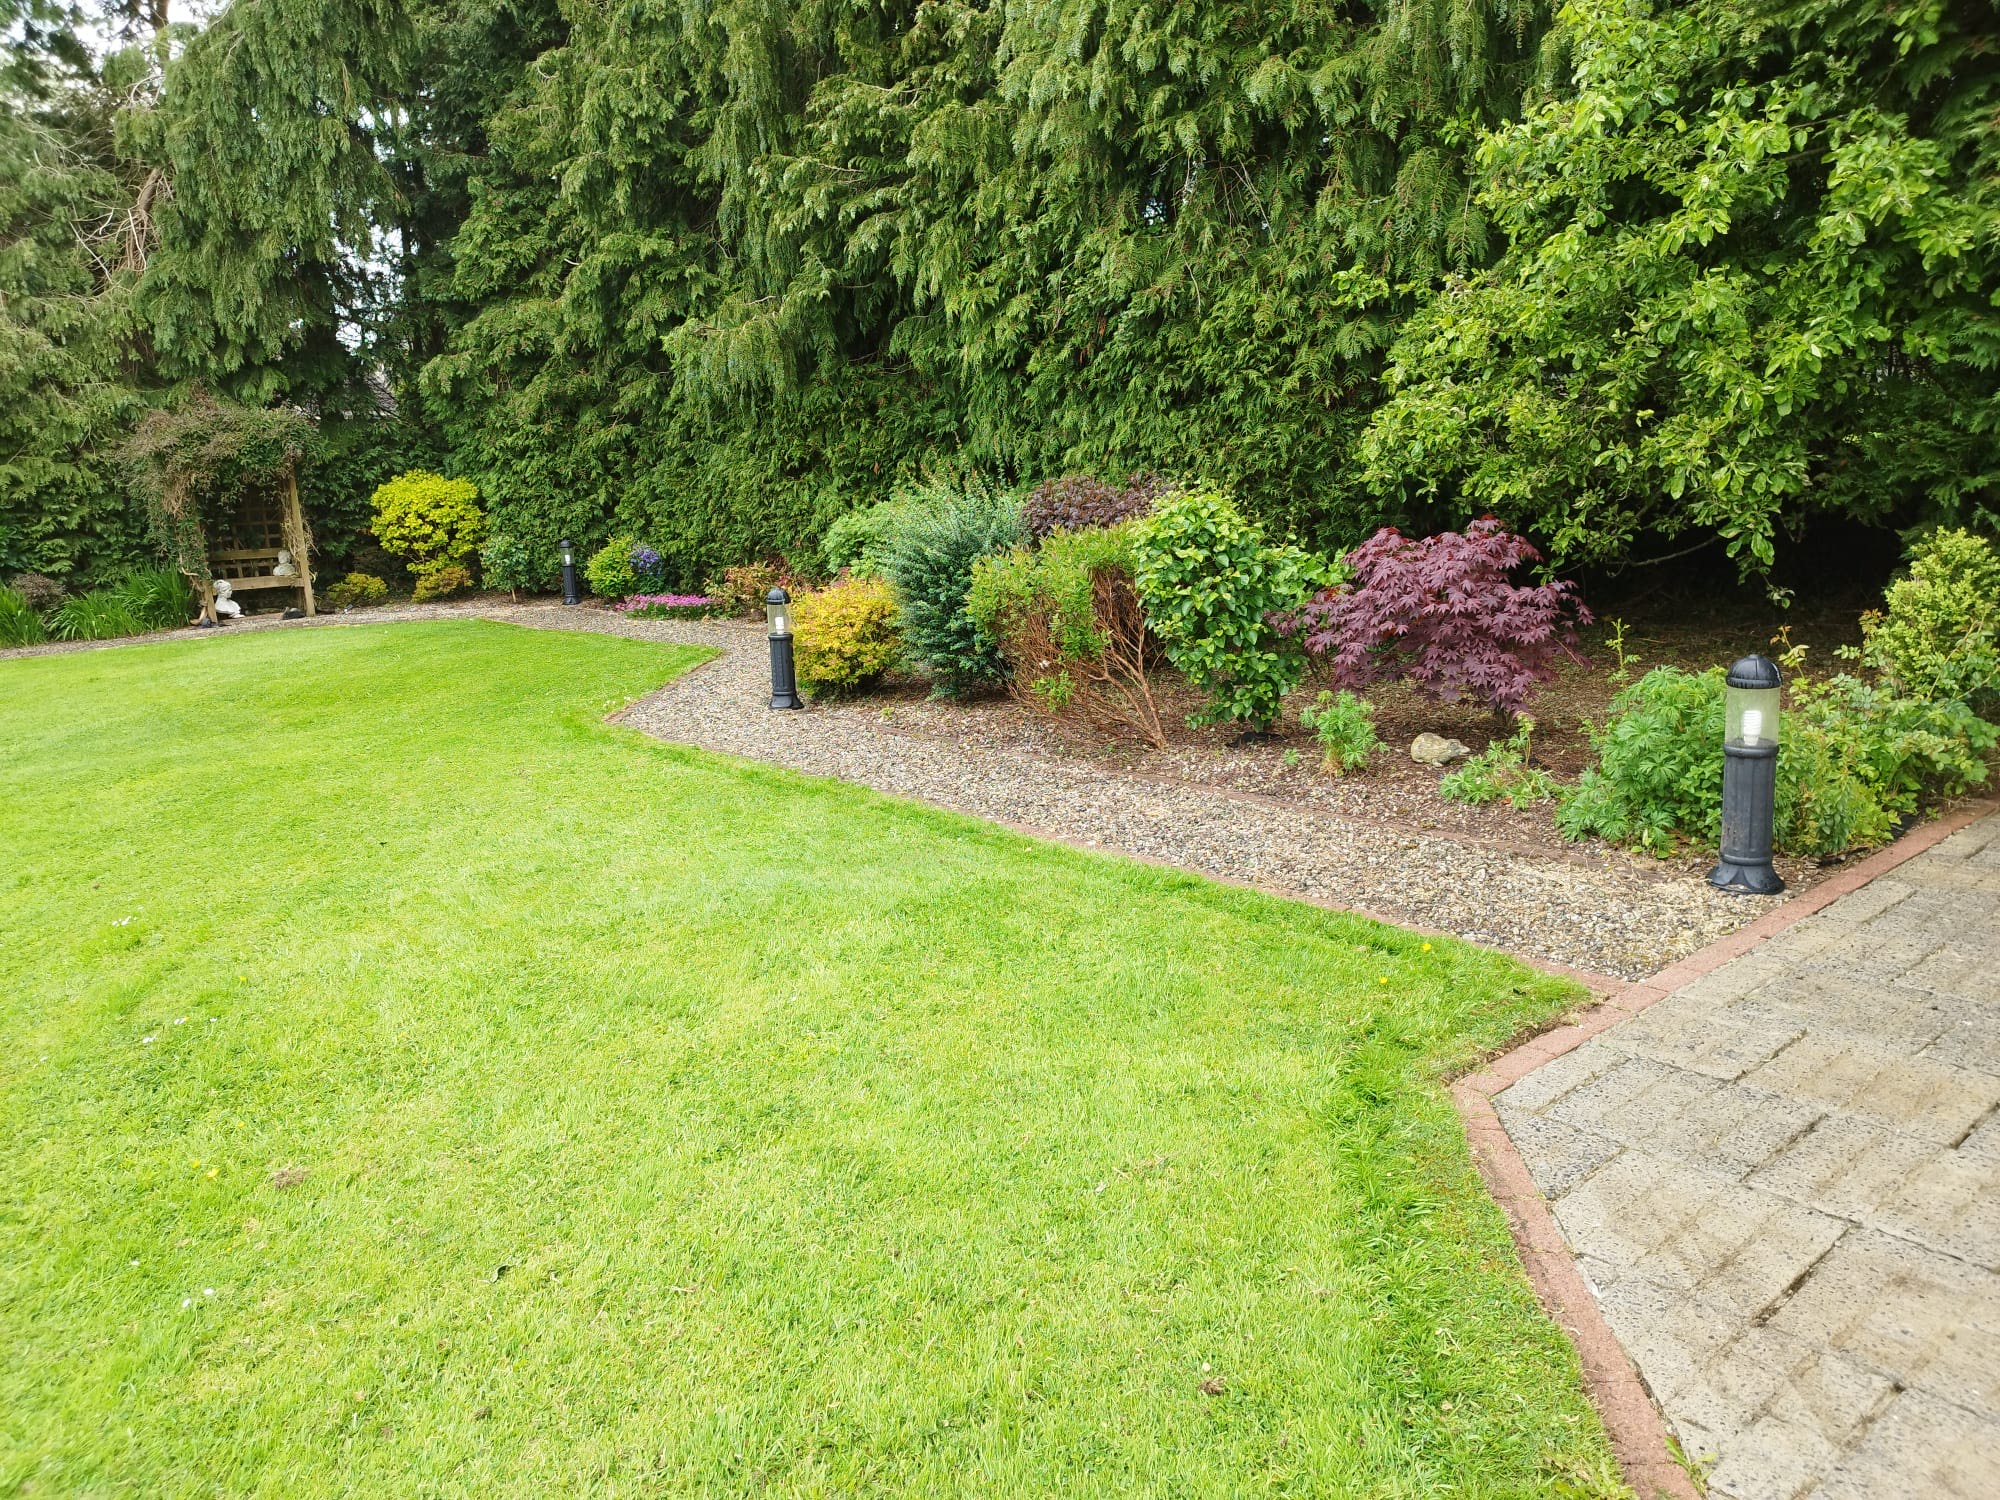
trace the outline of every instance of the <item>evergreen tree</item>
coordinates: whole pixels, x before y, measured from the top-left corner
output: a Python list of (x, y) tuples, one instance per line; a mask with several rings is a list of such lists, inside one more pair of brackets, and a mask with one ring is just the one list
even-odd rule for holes
[(139, 561), (145, 553), (144, 526), (127, 503), (108, 453), (135, 419), (150, 381), (134, 341), (131, 285), (149, 245), (145, 170), (125, 155), (117, 139), (117, 117), (128, 101), (148, 94), (144, 55), (123, 54), (101, 73), (84, 40), (84, 27), (107, 19), (33, 0), (0, 0), (0, 28), (7, 50), (0, 72), (0, 579), (27, 570), (77, 582)]

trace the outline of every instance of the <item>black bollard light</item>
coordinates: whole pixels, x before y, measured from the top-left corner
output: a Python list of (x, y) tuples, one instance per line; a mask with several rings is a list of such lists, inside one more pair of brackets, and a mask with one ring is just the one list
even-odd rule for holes
[(1777, 665), (1762, 655), (1751, 655), (1733, 662), (1726, 676), (1723, 796), (1720, 860), (1709, 876), (1710, 883), (1724, 892), (1770, 896), (1786, 889), (1772, 862), (1781, 678)]
[(769, 706), (773, 709), (803, 709), (805, 705), (797, 692), (789, 595), (783, 588), (772, 588), (766, 598), (767, 623), (770, 649), (772, 693)]
[(571, 541), (566, 538), (559, 542), (560, 549), (563, 592), (563, 603), (566, 607), (579, 605), (581, 601), (576, 572), (574, 547)]

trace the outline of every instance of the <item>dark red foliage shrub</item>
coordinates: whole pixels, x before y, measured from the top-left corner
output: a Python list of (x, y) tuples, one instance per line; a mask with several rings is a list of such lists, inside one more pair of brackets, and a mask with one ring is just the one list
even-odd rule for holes
[(1121, 488), (1087, 476), (1072, 474), (1040, 483), (1023, 502), (1022, 523), (1025, 533), (1038, 541), (1058, 530), (1078, 530), (1109, 527), (1149, 512), (1156, 500), (1174, 486), (1156, 473), (1134, 473)]
[(1520, 713), (1535, 686), (1553, 676), (1555, 659), (1570, 649), (1576, 624), (1591, 620), (1570, 581), (1521, 586), (1508, 581), (1513, 569), (1541, 559), (1535, 547), (1490, 517), (1471, 523), (1463, 534), (1448, 532), (1417, 540), (1386, 527), (1347, 555), (1352, 580), (1321, 592), (1278, 625), (1288, 633), (1303, 632), (1307, 650), (1324, 658), (1334, 686), (1359, 689), (1376, 682), (1407, 680), (1441, 702), (1470, 700), (1502, 713)]

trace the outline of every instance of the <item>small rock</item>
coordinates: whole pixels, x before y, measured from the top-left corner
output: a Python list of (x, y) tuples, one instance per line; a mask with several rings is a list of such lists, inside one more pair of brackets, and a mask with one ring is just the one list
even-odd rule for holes
[(1418, 735), (1412, 742), (1409, 753), (1413, 761), (1428, 765), (1441, 766), (1471, 755), (1470, 748), (1456, 739), (1448, 739), (1429, 731)]

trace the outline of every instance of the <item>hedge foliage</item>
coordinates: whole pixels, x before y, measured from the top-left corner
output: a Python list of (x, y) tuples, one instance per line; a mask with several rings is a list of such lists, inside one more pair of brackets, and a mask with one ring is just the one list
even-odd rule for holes
[(146, 543), (109, 458), (141, 413), (202, 384), (226, 400), (314, 412), (329, 450), (300, 480), (325, 558), (359, 565), (367, 495), (394, 471), (438, 467), (478, 484), (494, 524), (546, 571), (566, 534), (588, 553), (617, 531), (647, 538), (673, 587), (773, 556), (810, 575), (828, 527), (949, 463), (1003, 482), (1157, 469), (1232, 493), (1252, 520), (1331, 552), (1386, 524), (1437, 532), (1492, 511), (1565, 567), (1718, 542), (1752, 571), (1818, 516), (1992, 527), (2000, 520), (2000, 340), (1989, 300), (2000, 258), (2000, 59), (1981, 8), (1855, 0), (1473, 0), (1457, 5), (933, 0), (458, 5), (442, 0), (239, 0), (156, 37), (130, 4), (34, 5), (1, 72), (0, 305), (0, 576), (29, 567), (74, 582), (134, 565)]

